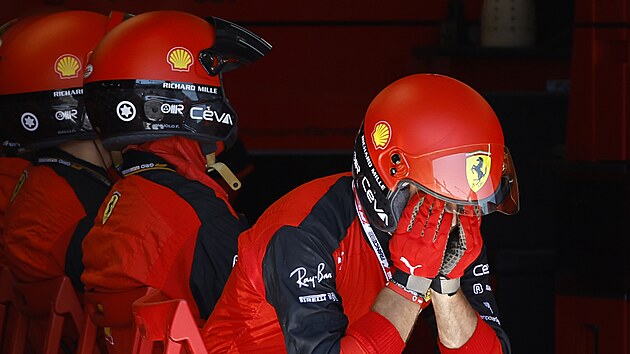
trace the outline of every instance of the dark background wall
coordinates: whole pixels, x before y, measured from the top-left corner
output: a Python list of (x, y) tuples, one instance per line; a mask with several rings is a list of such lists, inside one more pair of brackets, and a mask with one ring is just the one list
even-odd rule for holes
[[(494, 213), (484, 219), (483, 233), (490, 250), (490, 263), (496, 275), (496, 292), (504, 326), (511, 336), (514, 353), (554, 353), (557, 345), (555, 326), (577, 321), (574, 317), (556, 317), (556, 294), (623, 300), (628, 292), (628, 218), (627, 129), (625, 70), (628, 56), (624, 33), (618, 36), (588, 32), (592, 28), (627, 28), (627, 1), (533, 0), (536, 7), (536, 33), (534, 45), (526, 48), (489, 48), (480, 46), (479, 38), (483, 0), (349, 1), (320, 0), (316, 2), (217, 0), (144, 1), (136, 0), (27, 0), (15, 1), (1, 0), (0, 22), (39, 11), (85, 9), (103, 12), (122, 10), (135, 14), (156, 9), (184, 10), (200, 16), (217, 16), (239, 23), (261, 35), (275, 47), (260, 63), (225, 74), (226, 93), (239, 114), (240, 137), (250, 153), (254, 170), (245, 180), (235, 205), (253, 222), (270, 203), (299, 184), (324, 175), (349, 170), (354, 136), (369, 102), (384, 86), (408, 74), (423, 72), (443, 73), (460, 79), (482, 93), (497, 112), (517, 168), (522, 204), (520, 213), (512, 217)], [(595, 76), (590, 70), (603, 62), (587, 61), (595, 50), (583, 43), (594, 43), (596, 37), (615, 39), (612, 51), (604, 51), (619, 71), (604, 69), (606, 75)], [(622, 107), (596, 115), (595, 95), (601, 97), (612, 94), (617, 100), (608, 99), (607, 105)], [(573, 43), (574, 30), (581, 29), (579, 60), (577, 67)], [(594, 141), (589, 134), (603, 123), (609, 130)], [(588, 89), (595, 77), (602, 77), (599, 94)], [(593, 151), (604, 146), (618, 150), (603, 157)], [(601, 6), (603, 2), (625, 10), (617, 13)], [(608, 23), (599, 27), (597, 14), (608, 16)], [(606, 336), (594, 330), (592, 342), (602, 341)], [(419, 333), (411, 349), (418, 347), (424, 339)], [(619, 327), (627, 334), (627, 318)], [(584, 109), (574, 102), (593, 103)], [(581, 304), (589, 308), (590, 299)], [(575, 354), (582, 351), (557, 351)]]

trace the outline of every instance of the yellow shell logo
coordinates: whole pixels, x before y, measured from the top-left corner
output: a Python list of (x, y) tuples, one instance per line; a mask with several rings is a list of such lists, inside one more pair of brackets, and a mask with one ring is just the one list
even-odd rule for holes
[(14, 189), (11, 197), (9, 201), (9, 202), (13, 202), (14, 200), (17, 196), (25, 182), (28, 176), (28, 174), (27, 170), (24, 170), (22, 174), (18, 180)]
[(79, 59), (75, 56), (70, 54), (64, 54), (57, 59), (55, 65), (55, 70), (59, 75), (61, 79), (65, 79), (74, 78), (78, 77), (79, 72), (81, 68), (81, 63)]
[(487, 180), (489, 175), (491, 164), (491, 158), (488, 152), (479, 151), (468, 155), (466, 159), (466, 174), (468, 183), (472, 191), (476, 193), (483, 187)]
[(373, 141), (376, 149), (385, 149), (389, 143), (391, 135), (391, 128), (388, 123), (384, 121), (380, 121), (375, 125), (374, 130), (372, 134)]
[(181, 47), (175, 47), (170, 50), (167, 55), (167, 60), (170, 65), (173, 71), (188, 72), (193, 63), (193, 58), (191, 53), (188, 49)]
[(115, 191), (107, 204), (103, 213), (102, 222), (103, 226), (105, 224), (111, 215), (116, 205), (120, 198), (121, 194), (117, 191)]

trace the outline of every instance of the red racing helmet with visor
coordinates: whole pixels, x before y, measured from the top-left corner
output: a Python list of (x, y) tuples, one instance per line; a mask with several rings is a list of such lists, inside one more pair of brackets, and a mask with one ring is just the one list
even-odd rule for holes
[(390, 232), (394, 231), (409, 197), (410, 187), (414, 186), (419, 192), (426, 193), (445, 201), (449, 211), (461, 214), (486, 214), (496, 211), (514, 215), (519, 209), (518, 185), (515, 170), (509, 151), (504, 143), (503, 133), (498, 118), (490, 106), (480, 94), (462, 82), (446, 76), (431, 74), (416, 74), (398, 80), (379, 93), (369, 106), (362, 126), (356, 138), (353, 160), (353, 174), (355, 190), (369, 220), (376, 228)]
[(205, 154), (213, 152), (218, 141), (228, 146), (236, 139), (237, 116), (225, 95), (222, 84), (222, 74), (239, 66), (251, 63), (261, 58), (270, 51), (271, 47), (267, 42), (255, 34), (233, 23), (214, 17), (203, 18), (183, 12), (162, 10), (142, 13), (126, 21), (106, 35), (89, 58), (90, 72), (85, 78), (86, 106), (91, 119), (106, 148), (113, 150), (120, 150), (129, 145), (138, 144), (171, 136), (183, 136), (200, 142)]

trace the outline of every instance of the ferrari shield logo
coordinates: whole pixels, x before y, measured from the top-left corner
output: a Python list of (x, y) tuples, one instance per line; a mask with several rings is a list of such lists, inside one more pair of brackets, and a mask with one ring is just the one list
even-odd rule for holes
[(487, 180), (491, 165), (491, 158), (489, 153), (481, 152), (477, 152), (469, 155), (466, 159), (466, 168), (467, 180), (470, 187), (473, 192), (477, 192), (483, 187)]
[(115, 191), (107, 204), (103, 213), (102, 222), (103, 226), (106, 223), (114, 209), (121, 195), (119, 192)]

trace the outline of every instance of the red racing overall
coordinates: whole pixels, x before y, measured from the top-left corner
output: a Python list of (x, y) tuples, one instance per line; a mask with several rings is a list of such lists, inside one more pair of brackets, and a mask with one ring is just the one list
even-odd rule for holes
[(123, 155), (123, 164), (119, 169), (124, 177), (116, 182), (101, 208), (95, 221), (95, 225), (84, 241), (84, 255), (85, 271), (82, 278), (85, 283), (86, 290), (101, 290), (108, 291), (127, 290), (142, 286), (150, 286), (158, 289), (169, 297), (186, 299), (200, 325), (208, 317), (214, 306), (232, 269), (237, 251), (237, 236), (248, 227), (233, 210), (227, 200), (227, 194), (216, 182), (205, 173), (205, 160), (197, 142), (181, 137), (173, 137), (143, 144), (139, 147), (128, 149)]
[(82, 293), (83, 286), (79, 279), (83, 271), (81, 243), (93, 224), (94, 218), (110, 187), (111, 183), (103, 169), (55, 148), (40, 150), (33, 159), (33, 166), (28, 167), (23, 174), (24, 179), (15, 189), (14, 199), (8, 205), (5, 223), (5, 239), (8, 264), (14, 276), (21, 281), (36, 281), (66, 275), (71, 279), (74, 287)]
[(16, 186), (25, 169), (31, 164), (27, 159), (16, 157), (0, 157), (0, 266), (7, 264), (5, 258), (4, 235), (4, 220), (7, 208)]
[[(340, 174), (319, 179), (297, 188), (271, 206), (251, 229), (245, 232), (239, 239), (239, 259), (219, 301), (202, 332), (209, 353), (230, 353), (338, 353), (351, 348), (356, 351), (357, 345), (354, 334), (369, 332), (378, 336), (377, 347), (361, 351), (376, 353), (402, 352), (403, 344), (399, 334), (390, 322), (370, 309), (377, 295), (386, 284), (384, 272), (372, 246), (364, 235), (355, 207), (350, 174)], [(480, 321), (471, 340), (477, 340), (480, 335), (502, 344), (504, 354), (509, 354), (509, 340), (499, 324), (496, 305), (489, 283), (485, 250), (467, 270), (461, 281), (461, 287), (468, 300), (484, 321)], [(389, 234), (375, 230), (383, 252), (388, 255)], [(470, 353), (463, 350), (453, 350), (448, 353)]]

